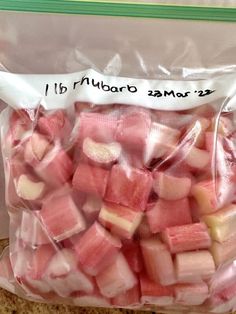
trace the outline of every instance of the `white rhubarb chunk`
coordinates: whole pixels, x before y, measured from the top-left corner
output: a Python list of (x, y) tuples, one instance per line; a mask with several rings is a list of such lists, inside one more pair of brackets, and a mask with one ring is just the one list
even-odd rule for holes
[(88, 293), (92, 293), (94, 288), (93, 284), (93, 280), (88, 276), (83, 273), (77, 266), (78, 262), (75, 253), (72, 249), (62, 249), (55, 254), (51, 260), (48, 266), (46, 273), (46, 280), (50, 285), (57, 293), (59, 295), (63, 297), (67, 297), (72, 293), (76, 291), (82, 291)]
[(217, 184), (218, 183), (213, 180), (204, 180), (206, 181), (201, 181), (192, 186), (191, 192), (192, 196), (196, 199), (198, 205), (198, 209), (200, 214), (206, 214), (211, 213), (216, 211), (218, 207), (217, 192)]
[(212, 245), (210, 249), (211, 252), (213, 256), (216, 266), (218, 266), (232, 259), (235, 259), (236, 255), (236, 235), (235, 235), (229, 239), (228, 240), (221, 243), (217, 242), (218, 241), (213, 241)]
[(35, 182), (28, 176), (24, 174), (22, 174), (16, 182), (15, 184), (16, 186), (17, 195), (22, 198), (26, 200), (32, 201), (41, 198), (45, 189), (45, 184), (42, 182)]
[(203, 169), (209, 164), (210, 160), (210, 156), (209, 152), (206, 151), (193, 146), (186, 152), (185, 159), (185, 161), (187, 164), (189, 166), (196, 169)]
[(22, 214), (21, 222), (17, 235), (23, 242), (34, 247), (40, 245), (50, 243), (50, 239), (47, 234), (45, 230), (40, 222), (39, 218), (33, 213), (35, 212), (29, 212), (23, 211)]
[(37, 133), (33, 133), (29, 139), (28, 139), (26, 144), (25, 146), (24, 157), (25, 161), (31, 165), (35, 165), (42, 160), (48, 151), (50, 147), (50, 143), (41, 135)]
[(211, 238), (217, 241), (222, 242), (226, 241), (236, 234), (236, 204), (232, 204), (212, 214), (206, 215), (202, 217), (203, 221), (207, 224), (211, 231)]
[(96, 281), (102, 295), (108, 298), (113, 298), (118, 295), (124, 292), (133, 288), (137, 283), (137, 279), (132, 271), (123, 255), (120, 253), (116, 258), (113, 264), (112, 264), (103, 271), (96, 276)]
[(88, 220), (94, 222), (98, 216), (101, 209), (102, 203), (102, 202), (101, 198), (91, 194), (92, 195), (88, 195), (84, 204), (83, 203), (82, 211), (83, 211), (85, 215)]
[(176, 254), (175, 265), (176, 269), (177, 279), (179, 283), (192, 282), (197, 282), (203, 279), (208, 279), (214, 274), (215, 270), (215, 266), (213, 258), (209, 251), (203, 250), (201, 251), (195, 251), (180, 253)]
[(209, 293), (207, 284), (204, 282), (199, 282), (201, 283), (187, 284), (178, 284), (174, 286), (175, 300), (176, 303), (178, 304), (190, 306), (194, 306), (203, 304), (208, 297)]
[(142, 216), (142, 212), (138, 212), (131, 209), (130, 208), (115, 204), (109, 203), (103, 203), (99, 216), (99, 221), (106, 227), (111, 230), (112, 233), (116, 234), (121, 237), (130, 239), (133, 235), (137, 228), (141, 222)]
[(149, 239), (143, 239), (140, 244), (144, 260), (146, 270), (148, 275), (150, 279), (157, 283), (161, 283), (163, 285), (170, 285), (176, 282), (175, 272), (171, 254), (168, 250), (165, 244), (163, 244), (160, 240), (155, 238)]
[(208, 230), (207, 226), (203, 223), (194, 223), (196, 224), (191, 224), (166, 228), (164, 232), (162, 233), (162, 237), (165, 242), (168, 246), (171, 252), (171, 253), (175, 253), (200, 249), (206, 249), (210, 247), (211, 243), (211, 239)]
[(187, 177), (178, 177), (162, 172), (156, 172), (154, 176), (153, 188), (160, 198), (162, 198), (166, 200), (178, 200), (187, 197), (190, 192), (191, 186), (191, 179)]
[(122, 149), (120, 144), (115, 142), (110, 143), (106, 143), (96, 142), (93, 139), (89, 138), (85, 138), (83, 142), (83, 153), (91, 160), (97, 163), (104, 164), (108, 164), (116, 161), (119, 157)]

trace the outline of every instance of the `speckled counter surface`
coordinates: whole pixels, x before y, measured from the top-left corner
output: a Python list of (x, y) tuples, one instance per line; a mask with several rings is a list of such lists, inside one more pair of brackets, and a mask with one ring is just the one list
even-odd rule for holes
[[(75, 307), (71, 306), (55, 305), (50, 305), (31, 302), (24, 300), (4, 290), (0, 289), (0, 314), (56, 314), (78, 314), (76, 313), (83, 314), (146, 314), (151, 312), (134, 311), (115, 309), (108, 310), (108, 309), (84, 308)], [(2, 250), (8, 243), (7, 241), (0, 241), (0, 254)]]
[(42, 304), (26, 301), (11, 294), (1, 289), (0, 290), (0, 314), (56, 314), (98, 314), (146, 314), (152, 312), (136, 312), (132, 311), (115, 309), (111, 310), (106, 309), (84, 308), (74, 307), (59, 305), (52, 305)]

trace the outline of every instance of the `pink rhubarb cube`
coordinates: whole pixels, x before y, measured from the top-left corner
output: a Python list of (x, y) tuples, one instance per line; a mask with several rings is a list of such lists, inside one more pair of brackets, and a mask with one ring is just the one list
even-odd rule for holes
[(116, 257), (118, 253), (118, 249), (121, 248), (121, 243), (119, 239), (114, 237), (105, 229), (99, 224), (96, 221), (83, 235), (74, 245), (79, 261), (85, 272), (93, 276), (104, 270), (107, 266), (113, 262)]
[(118, 165), (114, 165), (112, 168), (109, 179), (106, 193), (105, 198), (107, 201), (126, 206), (138, 211), (145, 211), (147, 203), (151, 190), (152, 186), (152, 178), (150, 172), (129, 167), (126, 169)]
[(211, 245), (211, 239), (208, 230), (207, 226), (203, 223), (194, 223), (196, 224), (191, 224), (179, 226), (170, 227), (165, 229), (162, 235), (163, 239), (166, 243), (170, 249), (171, 253), (176, 253), (180, 252), (187, 251), (202, 249), (208, 249)]
[(75, 204), (70, 194), (71, 193), (67, 193), (63, 195), (51, 195), (43, 204), (42, 208), (39, 213), (39, 216), (48, 233), (48, 235), (54, 239), (54, 240), (59, 241), (63, 240), (73, 235), (82, 231), (86, 228), (86, 224), (84, 219), (81, 213)]
[(79, 191), (92, 194), (103, 197), (105, 193), (107, 185), (109, 175), (108, 171), (99, 167), (91, 166), (87, 164), (81, 163), (80, 163), (75, 171), (72, 183), (74, 188), (75, 188)]
[(107, 143), (116, 141), (115, 140), (115, 135), (117, 128), (117, 118), (110, 115), (108, 115), (92, 112), (84, 112), (80, 114), (79, 119), (79, 136), (78, 134), (79, 143), (82, 144), (84, 139), (86, 138), (90, 138), (95, 141)]
[(45, 114), (39, 118), (37, 126), (38, 126), (39, 132), (45, 135), (51, 140), (59, 139), (64, 141), (64, 140), (68, 139), (71, 132), (71, 125), (68, 117), (66, 112), (63, 110), (58, 110), (54, 112), (49, 114)]
[(99, 219), (100, 223), (110, 230), (114, 234), (118, 235), (119, 237), (124, 238), (131, 239), (140, 223), (142, 218), (142, 213), (138, 212), (126, 207), (112, 203), (106, 203), (108, 202), (102, 204), (101, 210), (99, 214)]
[(142, 151), (145, 149), (146, 143), (150, 129), (151, 125), (151, 119), (150, 114), (146, 111), (141, 109), (138, 111), (131, 111), (126, 113), (121, 116), (118, 126), (116, 136), (116, 140), (122, 144), (122, 146), (129, 150)]
[(161, 240), (154, 238), (142, 240), (140, 244), (145, 265), (146, 270), (149, 278), (155, 282), (164, 285), (170, 285), (176, 282), (175, 272), (171, 254), (168, 250), (167, 246), (160, 241)]
[(140, 298), (140, 290), (139, 285), (137, 285), (133, 287), (133, 288), (118, 295), (112, 299), (112, 305), (116, 306), (117, 307), (129, 307), (136, 308), (141, 307)]
[(34, 169), (38, 176), (44, 180), (44, 181), (50, 185), (55, 186), (60, 186), (67, 182), (70, 178), (72, 174), (73, 170), (73, 166), (72, 162), (70, 158), (64, 150), (59, 148), (60, 147), (55, 146), (42, 160)]
[(121, 253), (116, 256), (116, 258), (113, 263), (100, 273), (96, 277), (96, 281), (102, 295), (108, 298), (112, 298), (133, 288), (137, 283), (137, 279), (136, 277), (130, 268), (124, 256)]
[(189, 202), (187, 198), (182, 198), (184, 199), (173, 201), (167, 201), (160, 199), (156, 202), (155, 206), (146, 212), (148, 222), (152, 233), (156, 233), (160, 232), (164, 230), (168, 227), (189, 224), (193, 223), (192, 222), (191, 214), (189, 206)]
[(143, 304), (147, 304), (161, 306), (168, 306), (173, 304), (174, 302), (174, 291), (172, 286), (163, 286), (159, 283), (151, 281), (149, 278), (144, 275), (143, 274), (140, 278), (141, 294), (141, 303)]
[(206, 283), (204, 282), (198, 282), (200, 283), (188, 284), (178, 284), (174, 286), (175, 302), (178, 304), (190, 306), (194, 306), (203, 304), (205, 302), (209, 295), (208, 287)]

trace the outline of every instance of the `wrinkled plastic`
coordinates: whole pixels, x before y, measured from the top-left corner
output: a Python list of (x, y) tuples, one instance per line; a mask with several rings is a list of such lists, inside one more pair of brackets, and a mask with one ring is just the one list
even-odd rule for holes
[[(6, 184), (6, 201), (10, 218), (10, 248), (3, 254), (0, 266), (0, 283), (2, 287), (31, 300), (87, 306), (116, 307), (187, 312), (208, 312), (225, 313), (235, 308), (236, 275), (235, 264), (235, 227), (236, 215), (235, 182), (236, 178), (235, 155), (235, 112), (224, 112), (221, 107), (228, 99), (222, 99), (183, 111), (171, 111), (148, 109), (143, 102), (142, 106), (130, 106), (128, 98), (126, 103), (117, 104), (114, 97), (114, 102), (103, 106), (93, 103), (71, 101), (65, 110), (45, 110), (40, 102), (35, 109), (14, 108), (9, 106), (2, 114), (1, 135)], [(225, 36), (235, 28), (230, 24), (203, 24), (208, 26), (209, 34), (202, 32), (199, 22), (131, 20), (125, 25), (117, 18), (80, 17), (80, 28), (76, 17), (51, 17), (26, 15), (15, 20), (15, 26), (31, 21), (33, 30), (39, 25), (52, 31), (46, 34), (48, 46), (44, 45), (45, 37), (30, 37), (25, 28), (12, 27), (2, 15), (0, 21), (5, 27), (1, 64), (11, 72), (36, 73), (54, 73), (73, 72), (91, 67), (103, 73), (118, 76), (166, 79), (175, 79), (210, 78), (216, 75), (234, 71), (236, 45)], [(84, 29), (90, 22), (96, 28), (107, 23), (98, 46), (92, 27)], [(164, 36), (149, 43), (148, 36), (151, 32), (164, 31)], [(218, 37), (215, 45), (205, 46), (206, 42), (216, 33)], [(64, 20), (62, 37), (57, 38), (58, 28)], [(142, 33), (137, 35), (137, 26), (142, 22)], [(17, 57), (14, 50), (18, 44)], [(31, 58), (36, 51), (37, 58)]]

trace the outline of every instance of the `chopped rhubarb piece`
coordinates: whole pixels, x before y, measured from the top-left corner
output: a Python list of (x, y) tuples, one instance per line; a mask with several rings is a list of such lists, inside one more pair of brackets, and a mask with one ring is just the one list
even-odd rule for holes
[(82, 209), (86, 217), (89, 221), (93, 221), (93, 223), (98, 216), (101, 209), (102, 203), (102, 199), (94, 195), (88, 195), (86, 200), (82, 207)]
[(53, 278), (62, 277), (67, 275), (72, 271), (74, 271), (77, 267), (77, 260), (74, 251), (71, 249), (63, 249), (57, 251), (52, 258), (47, 268), (47, 275)]
[(207, 224), (211, 231), (211, 238), (217, 241), (222, 242), (226, 241), (236, 234), (236, 230), (235, 226), (236, 222), (236, 204), (232, 204), (216, 212), (202, 217), (203, 221)]
[(49, 150), (50, 148), (50, 143), (41, 135), (35, 132), (30, 136), (25, 145), (24, 158), (26, 162), (32, 166), (34, 166), (38, 164), (44, 157)]
[(122, 238), (124, 238), (131, 239), (133, 235), (140, 223), (142, 218), (142, 213), (140, 212), (135, 211), (127, 207), (126, 207), (112, 203), (103, 203), (99, 216), (99, 221), (107, 228), (113, 233), (116, 234)]
[(84, 219), (81, 213), (75, 204), (70, 194), (69, 193), (62, 195), (57, 195), (57, 193), (54, 195), (50, 195), (52, 196), (44, 201), (42, 208), (39, 213), (39, 215), (49, 235), (56, 241), (60, 241), (82, 231), (86, 228), (86, 224)]
[(73, 170), (73, 165), (71, 160), (65, 151), (56, 146), (51, 150), (50, 150), (38, 165), (34, 169), (39, 177), (49, 184), (54, 186), (58, 186), (62, 185), (67, 182), (70, 178), (72, 174)]
[(202, 280), (200, 279), (205, 279), (209, 278), (214, 274), (215, 270), (215, 266), (213, 258), (209, 251), (203, 250), (201, 251), (196, 251), (180, 253), (176, 254), (176, 258), (175, 263), (178, 282), (196, 282)]
[(133, 287), (133, 288), (118, 295), (112, 299), (112, 303), (114, 306), (121, 307), (130, 307), (134, 308), (139, 307), (141, 306), (140, 301), (140, 290), (139, 285), (137, 285)]
[(26, 200), (32, 201), (40, 199), (42, 197), (45, 190), (45, 184), (42, 182), (36, 182), (30, 178), (30, 177), (25, 174), (22, 174), (18, 179), (16, 183), (16, 191), (18, 196), (23, 199)]
[(148, 224), (147, 216), (145, 215), (142, 220), (138, 228), (137, 232), (139, 237), (142, 239), (150, 238), (152, 235), (152, 231), (151, 233), (149, 222)]
[(173, 253), (202, 249), (206, 249), (210, 247), (211, 243), (211, 239), (208, 230), (207, 226), (203, 223), (194, 223), (196, 224), (191, 224), (179, 226), (170, 227), (164, 230), (162, 235), (163, 239), (168, 246), (172, 254)]
[(163, 244), (160, 240), (155, 238), (141, 240), (141, 243), (140, 243), (146, 270), (148, 275), (150, 279), (157, 283), (161, 283), (163, 285), (170, 285), (176, 282), (174, 267), (171, 255), (167, 248), (165, 244)]
[(83, 152), (87, 158), (92, 161), (96, 163), (103, 164), (109, 164), (115, 162), (119, 157), (121, 153), (121, 146), (120, 144), (115, 142), (109, 143), (104, 143), (96, 142), (89, 138), (85, 138), (83, 142)]
[(94, 194), (98, 196), (104, 196), (106, 189), (109, 173), (107, 170), (97, 167), (91, 166), (86, 164), (80, 163), (75, 171), (72, 183), (75, 188), (79, 191), (83, 191), (82, 192)]
[[(28, 269), (27, 270), (27, 276), (32, 279), (35, 280), (40, 280), (43, 276), (44, 275), (49, 264), (52, 258), (56, 252), (56, 248), (52, 245), (50, 244), (46, 244), (40, 246), (34, 250), (32, 251)], [(27, 263), (27, 256), (25, 256), (24, 264), (25, 263)]]
[(91, 275), (96, 275), (100, 272), (104, 270), (107, 266), (113, 262), (116, 257), (118, 253), (118, 249), (121, 248), (121, 243), (119, 239), (114, 237), (105, 229), (99, 224), (96, 221), (83, 235), (75, 244), (75, 248), (79, 261), (83, 268), (85, 272)]
[(142, 151), (145, 147), (146, 143), (150, 129), (151, 125), (151, 119), (150, 114), (146, 111), (140, 109), (139, 111), (131, 111), (126, 113), (121, 116), (118, 126), (116, 136), (116, 140), (122, 144), (127, 150)]
[(144, 159), (145, 164), (149, 164), (153, 158), (154, 159), (155, 159), (163, 157), (167, 152), (171, 151), (171, 148), (176, 146), (178, 142), (180, 135), (180, 131), (155, 122), (153, 122), (151, 126), (151, 128), (150, 132), (148, 136), (145, 152)]
[(191, 187), (191, 179), (187, 177), (178, 177), (168, 174), (164, 172), (155, 172), (154, 175), (153, 190), (157, 193), (159, 197), (169, 201), (178, 200), (186, 197), (189, 195)]
[(108, 298), (113, 298), (118, 295), (124, 292), (133, 288), (137, 283), (137, 279), (130, 268), (124, 256), (121, 253), (116, 256), (116, 258), (113, 263), (100, 273), (96, 277), (96, 281), (102, 295)]
[(221, 243), (214, 241), (213, 242), (211, 247), (210, 250), (213, 256), (216, 266), (219, 266), (227, 261), (231, 260), (236, 258), (236, 235), (235, 235), (229, 239), (228, 240)]
[(213, 180), (208, 180), (204, 181), (201, 181), (195, 184), (192, 188), (191, 193), (192, 195), (196, 200), (198, 204), (199, 208), (199, 213), (202, 214), (206, 214), (211, 213), (216, 211), (218, 206), (216, 190), (218, 188), (216, 187), (217, 183)]
[(163, 286), (159, 283), (154, 282), (147, 278), (147, 277), (143, 275), (140, 277), (141, 293), (141, 303), (143, 304), (147, 304), (161, 306), (165, 306), (172, 305), (174, 302), (174, 294), (173, 287), (171, 286)]
[(192, 145), (185, 153), (185, 159), (186, 164), (192, 168), (197, 169), (204, 169), (209, 164), (210, 160), (210, 154), (206, 151), (193, 146)]
[(48, 266), (46, 273), (46, 280), (50, 285), (60, 296), (65, 297), (70, 295), (75, 291), (83, 291), (87, 293), (92, 293), (94, 289), (93, 280), (88, 276), (82, 273), (77, 266), (77, 259), (75, 253), (72, 249), (62, 249), (55, 254), (51, 260)]
[(152, 178), (150, 172), (133, 168), (129, 168), (125, 169), (119, 165), (114, 165), (112, 168), (108, 183), (105, 199), (110, 202), (113, 202), (125, 206), (129, 207), (138, 211), (145, 211), (149, 195), (151, 191), (152, 183)]
[(41, 133), (47, 136), (51, 140), (60, 139), (64, 139), (68, 137), (71, 131), (71, 127), (70, 122), (67, 115), (65, 111), (61, 110), (57, 110), (56, 112), (40, 117), (38, 121), (38, 128), (40, 132)]
[(115, 135), (117, 128), (117, 118), (110, 115), (89, 112), (84, 112), (80, 114), (79, 123), (79, 134), (78, 138), (80, 143), (82, 144), (85, 138), (90, 138), (95, 141), (107, 143), (114, 142), (115, 140)]
[(208, 128), (210, 125), (210, 120), (203, 117), (197, 117), (197, 120), (192, 123), (188, 129), (187, 128), (186, 134), (192, 133), (194, 137), (194, 145), (199, 148), (204, 146), (205, 142), (205, 132)]
[(29, 211), (30, 212), (23, 211), (22, 214), (21, 222), (20, 226), (18, 230), (18, 237), (25, 243), (31, 246), (32, 247), (44, 244), (50, 243), (50, 240), (38, 217), (34, 213)]
[(146, 213), (151, 232), (154, 233), (160, 232), (169, 227), (188, 224), (191, 224), (192, 222), (191, 214), (189, 206), (189, 202), (187, 198), (182, 198), (184, 199), (173, 201), (167, 201), (160, 199), (156, 202), (155, 206)]
[(133, 271), (137, 273), (141, 272), (143, 268), (143, 264), (141, 251), (138, 243), (131, 241), (133, 242), (128, 242), (123, 244), (122, 251), (130, 267)]
[(195, 305), (199, 305), (203, 304), (208, 297), (209, 296), (208, 287), (206, 283), (204, 282), (198, 282), (200, 283), (188, 284), (178, 284), (174, 286), (175, 300), (176, 303), (178, 304), (194, 306)]

